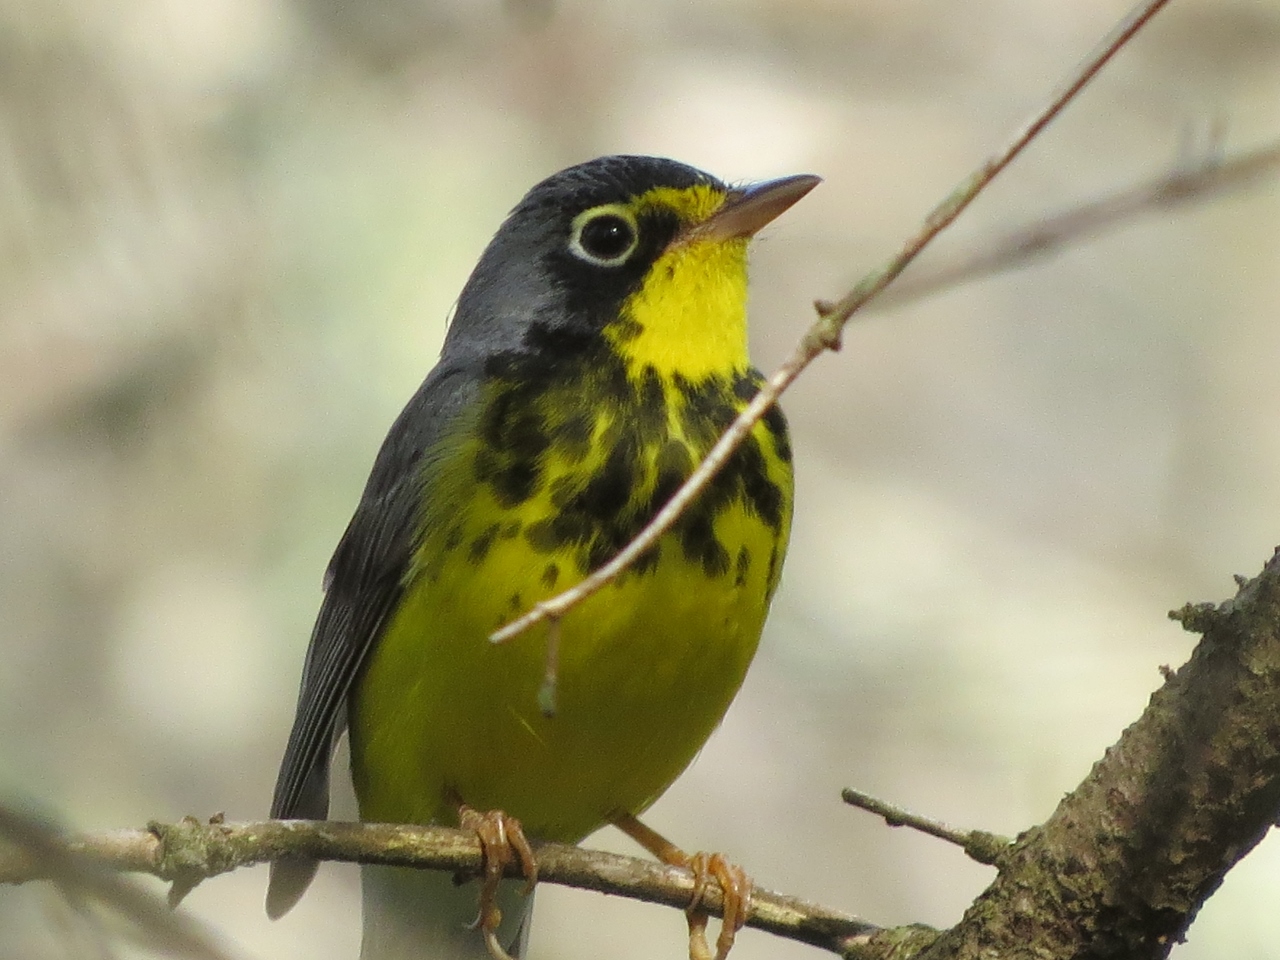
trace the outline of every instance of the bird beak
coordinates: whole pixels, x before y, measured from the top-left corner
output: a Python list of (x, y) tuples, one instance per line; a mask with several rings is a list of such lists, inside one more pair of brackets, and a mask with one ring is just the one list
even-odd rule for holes
[(813, 175), (796, 175), (768, 181), (729, 191), (722, 206), (706, 220), (690, 228), (685, 234), (687, 240), (715, 240), (722, 241), (751, 237), (797, 202), (821, 182), (821, 178)]

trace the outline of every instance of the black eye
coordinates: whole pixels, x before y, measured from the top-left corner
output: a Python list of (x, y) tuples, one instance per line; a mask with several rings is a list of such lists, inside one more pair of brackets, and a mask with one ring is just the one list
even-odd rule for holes
[(634, 235), (630, 224), (619, 215), (600, 215), (584, 225), (580, 238), (581, 245), (586, 252), (602, 260), (612, 260), (619, 257), (627, 251), (633, 242)]
[(589, 211), (577, 220), (569, 248), (581, 258), (601, 265), (614, 266), (624, 262), (634, 250), (638, 240), (635, 222), (629, 214), (619, 210), (612, 209), (601, 211)]

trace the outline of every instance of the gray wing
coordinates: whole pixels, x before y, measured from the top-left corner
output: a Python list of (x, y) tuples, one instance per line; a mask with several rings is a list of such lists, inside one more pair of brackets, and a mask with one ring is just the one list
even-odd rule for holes
[[(325, 576), (325, 592), (304, 663), (295, 718), (278, 776), (271, 811), (273, 819), (325, 819), (329, 805), (329, 771), (333, 749), (346, 724), (348, 699), (353, 683), (402, 597), (421, 526), (423, 461), (440, 439), (462, 426), (460, 421), (478, 394), (479, 377), (466, 366), (435, 367), (396, 420), (382, 446), (353, 517), (335, 551)], [(302, 895), (318, 867), (314, 860), (296, 859), (273, 862), (267, 897), (267, 913), (274, 918), (286, 913)]]

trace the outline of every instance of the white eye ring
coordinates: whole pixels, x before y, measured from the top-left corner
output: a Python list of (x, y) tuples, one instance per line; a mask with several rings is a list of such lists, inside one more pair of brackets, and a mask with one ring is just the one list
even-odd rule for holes
[(569, 243), (569, 251), (580, 259), (599, 266), (616, 267), (626, 262), (635, 251), (639, 242), (639, 230), (635, 217), (629, 209), (619, 204), (609, 204), (590, 209), (577, 216), (573, 221)]

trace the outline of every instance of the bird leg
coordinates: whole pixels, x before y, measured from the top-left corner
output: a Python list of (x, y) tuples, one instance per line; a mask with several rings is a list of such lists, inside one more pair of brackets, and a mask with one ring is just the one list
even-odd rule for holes
[(725, 960), (735, 940), (737, 931), (744, 925), (750, 913), (753, 882), (743, 869), (717, 853), (709, 854), (702, 852), (689, 855), (631, 814), (619, 814), (612, 820), (615, 825), (663, 863), (688, 869), (693, 873), (695, 887), (693, 896), (686, 910), (689, 933), (689, 960), (712, 960), (713, 956), (707, 942), (706, 933), (709, 913), (701, 907), (709, 882), (713, 878), (721, 886), (723, 907), (721, 931), (717, 940), (714, 960)]
[(459, 823), (461, 828), (475, 832), (480, 844), (482, 853), (482, 882), (479, 897), (479, 912), (472, 926), (482, 932), (488, 950), (493, 960), (513, 960), (499, 942), (497, 932), (502, 920), (502, 914), (495, 902), (498, 888), (509, 865), (518, 861), (526, 879), (525, 894), (531, 893), (537, 881), (537, 861), (519, 821), (499, 811), (481, 812), (459, 803)]

